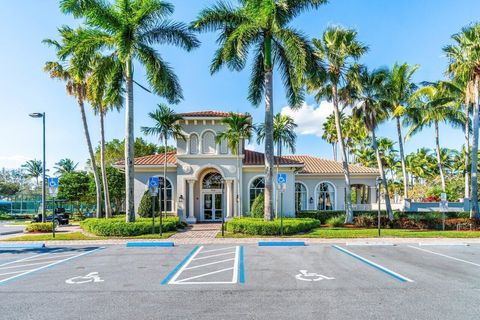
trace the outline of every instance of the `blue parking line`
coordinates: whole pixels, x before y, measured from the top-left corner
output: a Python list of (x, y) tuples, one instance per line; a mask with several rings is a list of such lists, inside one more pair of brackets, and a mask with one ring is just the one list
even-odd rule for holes
[(127, 242), (126, 247), (174, 247), (174, 242)]
[[(89, 251), (64, 259), (54, 262), (38, 268), (31, 270), (25, 272), (15, 276), (0, 281), (0, 285), (2, 285), (10, 282), (33, 273), (53, 267), (71, 260), (78, 258), (82, 256), (88, 255), (103, 249), (105, 249), (105, 247), (98, 247), (100, 248), (93, 249)], [(54, 252), (57, 253), (59, 252)]]
[(393, 278), (402, 282), (412, 282), (414, 281), (410, 279), (395, 272), (375, 263), (352, 252), (336, 245), (331, 246), (339, 251), (348, 255), (382, 272), (388, 275)]
[(244, 247), (242, 246), (240, 246), (239, 259), (239, 283), (243, 284), (245, 283), (244, 266)]
[(258, 246), (276, 246), (274, 247), (281, 246), (305, 246), (305, 242), (301, 241), (260, 241), (259, 243), (258, 241)]
[(0, 244), (0, 249), (36, 249), (45, 248), (45, 244), (43, 243), (38, 243), (36, 244)]
[(167, 285), (170, 280), (179, 270), (188, 260), (199, 248), (199, 246), (196, 246), (177, 266), (173, 269), (161, 283), (161, 285)]

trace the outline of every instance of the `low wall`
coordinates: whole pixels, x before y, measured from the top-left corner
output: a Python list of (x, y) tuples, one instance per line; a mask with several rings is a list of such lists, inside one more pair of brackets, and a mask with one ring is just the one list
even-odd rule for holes
[[(405, 200), (404, 211), (407, 212), (423, 212), (440, 211), (440, 202), (431, 202), (427, 203), (423, 202), (413, 202), (408, 199)], [(448, 202), (448, 212), (462, 212), (470, 210), (470, 203), (469, 199), (463, 199), (463, 202)]]

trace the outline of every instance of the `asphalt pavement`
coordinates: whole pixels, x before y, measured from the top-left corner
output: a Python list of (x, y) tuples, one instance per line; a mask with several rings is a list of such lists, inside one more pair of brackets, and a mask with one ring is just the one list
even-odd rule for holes
[(393, 245), (387, 243), (374, 245), (350, 244), (344, 242), (335, 244), (315, 244), (303, 247), (260, 247), (254, 244), (192, 245), (158, 248), (128, 248), (123, 245), (95, 246), (74, 246), (35, 248), (0, 248), (0, 316), (4, 319), (201, 319), (479, 319), (480, 308), (480, 245), (414, 243)]

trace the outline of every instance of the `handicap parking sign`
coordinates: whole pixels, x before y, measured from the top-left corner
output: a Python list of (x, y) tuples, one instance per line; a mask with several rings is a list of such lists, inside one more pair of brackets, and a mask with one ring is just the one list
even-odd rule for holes
[(148, 185), (149, 189), (151, 194), (154, 195), (158, 193), (159, 183), (159, 177), (155, 177), (153, 176), (149, 178)]
[(287, 174), (283, 173), (279, 173), (278, 175), (277, 173), (277, 180), (278, 184), (286, 184), (287, 180)]
[(57, 177), (51, 177), (53, 178), (48, 178), (48, 184), (49, 188), (58, 188), (59, 182), (59, 178)]

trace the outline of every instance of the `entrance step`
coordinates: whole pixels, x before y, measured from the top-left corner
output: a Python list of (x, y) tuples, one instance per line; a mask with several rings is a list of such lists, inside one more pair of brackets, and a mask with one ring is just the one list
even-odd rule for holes
[(170, 237), (171, 240), (178, 239), (210, 239), (215, 238), (218, 233), (221, 229), (221, 224), (217, 223), (200, 223), (198, 224), (190, 225), (183, 231), (181, 231)]

